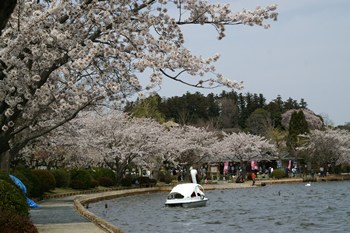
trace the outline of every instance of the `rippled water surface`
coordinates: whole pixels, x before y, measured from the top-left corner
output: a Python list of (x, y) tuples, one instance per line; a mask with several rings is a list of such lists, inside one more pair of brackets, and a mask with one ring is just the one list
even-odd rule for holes
[(194, 208), (165, 208), (164, 203), (168, 193), (157, 193), (119, 198), (107, 201), (108, 208), (105, 208), (105, 202), (90, 204), (89, 210), (100, 217), (128, 232), (350, 232), (350, 181), (340, 182), (322, 182), (312, 183), (310, 187), (306, 187), (305, 183), (270, 185), (255, 188), (206, 191), (206, 195), (209, 199), (206, 206)]

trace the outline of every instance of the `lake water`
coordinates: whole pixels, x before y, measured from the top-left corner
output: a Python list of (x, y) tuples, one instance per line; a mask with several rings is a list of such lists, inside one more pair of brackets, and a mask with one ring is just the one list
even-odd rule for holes
[(206, 195), (209, 199), (206, 206), (194, 208), (168, 208), (163, 206), (168, 193), (156, 193), (125, 197), (106, 201), (109, 208), (105, 208), (105, 201), (89, 205), (89, 211), (108, 221), (119, 228), (129, 232), (249, 232), (350, 232), (350, 181), (334, 182), (318, 182), (312, 183), (310, 187), (306, 187), (304, 183), (269, 185), (262, 187), (243, 189), (234, 189), (206, 191)]

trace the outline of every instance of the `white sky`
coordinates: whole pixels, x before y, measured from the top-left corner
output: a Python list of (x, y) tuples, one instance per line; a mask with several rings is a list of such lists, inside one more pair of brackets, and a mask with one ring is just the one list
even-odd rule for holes
[[(216, 53), (220, 53), (221, 57), (216, 64), (217, 71), (223, 74), (225, 78), (238, 81), (243, 80), (245, 88), (241, 93), (263, 93), (268, 103), (280, 94), (284, 102), (290, 97), (299, 102), (302, 97), (308, 104), (308, 108), (317, 114), (326, 113), (336, 126), (350, 122), (350, 6), (350, 0), (261, 0), (209, 0), (209, 3), (230, 3), (233, 12), (238, 12), (243, 8), (254, 10), (257, 5), (265, 7), (274, 3), (278, 4), (277, 12), (279, 12), (278, 21), (269, 20), (271, 27), (267, 30), (257, 26), (252, 27), (244, 25), (226, 27), (226, 36), (222, 41), (217, 41), (217, 33), (212, 26), (181, 26), (185, 37), (185, 47), (189, 48), (194, 55), (202, 55), (206, 58), (212, 56)], [(220, 94), (223, 90), (230, 91), (229, 89), (221, 88), (207, 90), (192, 88), (171, 80), (164, 79), (162, 89), (158, 92), (161, 97), (181, 96), (188, 91), (192, 93), (198, 91), (206, 95), (210, 93)], [(192, 76), (183, 75), (184, 80), (192, 80)]]

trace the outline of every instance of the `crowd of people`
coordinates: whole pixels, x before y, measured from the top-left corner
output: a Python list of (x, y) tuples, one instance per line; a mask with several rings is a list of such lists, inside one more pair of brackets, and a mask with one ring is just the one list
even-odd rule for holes
[[(231, 163), (224, 169), (225, 166), (222, 162), (218, 167), (218, 172), (216, 175), (214, 174), (214, 179), (220, 178), (215, 176), (221, 173), (221, 179), (223, 174), (227, 180), (229, 175), (236, 183), (244, 183), (245, 181), (244, 177), (248, 177), (252, 176), (253, 184), (254, 185), (255, 178), (259, 177), (260, 178), (267, 178), (271, 177), (274, 170), (273, 166), (267, 167), (263, 166), (256, 166), (256, 169), (252, 170), (247, 167), (245, 176), (243, 174), (242, 168), (240, 164)], [(208, 170), (207, 166), (201, 166), (200, 169), (196, 168), (198, 172), (197, 179), (198, 182), (206, 183), (213, 178), (208, 176)], [(300, 174), (303, 174), (303, 165), (299, 170), (294, 163), (290, 170), (288, 167), (285, 169), (286, 177), (296, 177)], [(177, 169), (173, 168), (172, 171), (172, 175), (176, 175), (179, 181), (183, 181), (187, 171), (185, 167)], [(325, 174), (324, 169), (322, 166), (319, 171), (319, 177), (323, 177)], [(313, 169), (310, 174), (314, 174)]]

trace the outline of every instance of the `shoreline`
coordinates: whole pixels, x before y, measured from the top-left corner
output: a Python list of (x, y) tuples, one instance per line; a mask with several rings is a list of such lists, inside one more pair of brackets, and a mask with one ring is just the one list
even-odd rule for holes
[[(91, 203), (133, 195), (139, 195), (147, 193), (164, 192), (170, 192), (173, 187), (177, 185), (177, 183), (173, 184), (147, 188), (133, 188), (114, 190), (109, 189), (94, 191), (83, 191), (75, 193), (58, 194), (56, 195), (48, 196), (37, 203), (40, 205), (45, 203), (45, 208), (31, 209), (30, 213), (34, 213), (41, 210), (42, 214), (33, 221), (39, 232), (48, 232), (53, 233), (58, 232), (116, 232), (124, 233), (126, 232), (92, 213), (88, 209), (89, 202)], [(216, 184), (209, 184), (203, 185), (205, 191), (228, 189), (233, 189), (256, 188), (260, 186), (276, 184), (297, 183), (306, 182), (304, 178), (269, 179), (256, 180), (256, 185), (252, 187), (252, 181), (247, 181), (244, 183), (232, 183), (228, 181), (217, 181)], [(82, 220), (77, 220), (62, 224), (63, 223), (47, 223), (41, 224), (38, 219), (53, 215), (63, 216), (71, 214), (77, 214)], [(318, 178), (314, 181), (320, 182), (350, 180), (350, 175), (349, 175), (339, 177), (333, 176)], [(51, 212), (58, 206), (62, 206), (62, 209), (57, 209), (58, 213)], [(86, 226), (86, 228), (82, 231), (82, 226)]]

